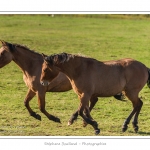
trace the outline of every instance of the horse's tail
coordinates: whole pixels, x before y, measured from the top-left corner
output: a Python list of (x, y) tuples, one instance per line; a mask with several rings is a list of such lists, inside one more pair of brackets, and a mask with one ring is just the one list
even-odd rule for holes
[(147, 67), (148, 71), (148, 76), (147, 85), (150, 89), (150, 69), (148, 68)]

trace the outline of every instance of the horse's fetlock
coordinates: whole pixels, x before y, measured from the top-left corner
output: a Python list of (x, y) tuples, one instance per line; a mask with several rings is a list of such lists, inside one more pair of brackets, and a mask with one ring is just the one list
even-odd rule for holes
[(137, 134), (139, 128), (137, 125), (135, 128), (134, 126), (134, 130)]
[(98, 135), (100, 133), (100, 129), (96, 129), (95, 131), (95, 135)]
[(125, 132), (128, 128), (129, 121), (127, 120), (126, 119), (122, 127), (122, 132)]
[(42, 113), (46, 112), (45, 111), (45, 109), (41, 107), (39, 108)]
[(30, 115), (34, 117), (36, 116), (36, 113), (35, 112), (31, 112)]
[(127, 125), (123, 125), (122, 128), (122, 132), (125, 132), (128, 128), (128, 126)]
[(123, 125), (126, 126), (131, 122), (127, 120), (126, 119)]
[(138, 122), (132, 122), (133, 127), (135, 132), (137, 133), (139, 128), (138, 126)]
[(96, 129), (98, 127), (98, 123), (95, 121), (93, 121), (93, 125)]
[(138, 122), (132, 122), (133, 128), (139, 127), (138, 126)]

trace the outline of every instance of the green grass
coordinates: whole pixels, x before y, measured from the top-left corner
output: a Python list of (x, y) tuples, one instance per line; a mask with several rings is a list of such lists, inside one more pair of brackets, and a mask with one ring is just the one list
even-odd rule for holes
[[(56, 15), (53, 18), (49, 15), (0, 15), (0, 39), (15, 43), (26, 45), (32, 49), (40, 53), (50, 54), (63, 52), (74, 53), (74, 54), (79, 53), (101, 60), (100, 61), (118, 59), (128, 57), (138, 60), (150, 67), (150, 58), (149, 60), (150, 52), (150, 20), (141, 16), (134, 18), (126, 16), (124, 20), (122, 15), (113, 16), (95, 15), (87, 17), (81, 15), (77, 16), (69, 15)], [(38, 113), (42, 116), (42, 121), (38, 121), (31, 117), (29, 115), (23, 103), (27, 90), (22, 78), (22, 71), (12, 62), (0, 70), (0, 135), (13, 136), (24, 135), (35, 136), (94, 136), (93, 128), (89, 125), (85, 128), (82, 127), (82, 121), (81, 117), (71, 126), (67, 127), (67, 122), (72, 113), (78, 108), (79, 102), (76, 94), (72, 91), (61, 93), (46, 93), (46, 110), (50, 113), (60, 118), (62, 123), (60, 124), (50, 121), (42, 114), (38, 108), (37, 97), (33, 98), (30, 104), (34, 111)], [(132, 105), (130, 101), (122, 102), (116, 100), (112, 97), (108, 98), (100, 98), (97, 104), (91, 113), (93, 117), (98, 123), (101, 130), (100, 136), (145, 136), (150, 135), (150, 130), (149, 126), (150, 122), (150, 99), (149, 101), (150, 94), (150, 90), (146, 85), (140, 94), (144, 103), (143, 107), (139, 116), (139, 133), (134, 133), (131, 123), (128, 129), (125, 133), (121, 133), (121, 127), (124, 121), (131, 111), (132, 109)]]

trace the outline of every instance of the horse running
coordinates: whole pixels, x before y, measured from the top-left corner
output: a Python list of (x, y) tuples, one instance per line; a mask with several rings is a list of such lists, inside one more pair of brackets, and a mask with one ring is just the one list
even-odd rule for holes
[(21, 69), (23, 73), (23, 78), (28, 88), (28, 91), (26, 96), (24, 100), (24, 103), (30, 115), (39, 120), (41, 120), (41, 116), (40, 115), (35, 113), (30, 107), (29, 103), (32, 98), (36, 95), (38, 99), (38, 102), (39, 108), (43, 114), (44, 113), (48, 118), (48, 119), (56, 122), (60, 122), (60, 119), (48, 113), (45, 109), (45, 96), (46, 92), (64, 92), (72, 89), (71, 85), (68, 79), (65, 74), (61, 73), (59, 73), (57, 77), (48, 85), (44, 87), (40, 84), (40, 78), (43, 60), (43, 59), (42, 55), (36, 52), (35, 52), (24, 46), (16, 44), (12, 44), (7, 42), (1, 41), (2, 45), (2, 47), (0, 49), (0, 68), (4, 67), (6, 65), (12, 61), (14, 61)]
[[(92, 125), (95, 131), (95, 134), (99, 134), (100, 130), (96, 121), (91, 117), (89, 107), (88, 108), (89, 100), (93, 97), (107, 97), (115, 95), (123, 91), (128, 99), (132, 102), (133, 108), (130, 114), (125, 121), (122, 127), (122, 131), (125, 132), (132, 117), (133, 117), (133, 122), (132, 122), (135, 132), (139, 131), (138, 130), (138, 117), (143, 104), (140, 98), (138, 97), (139, 93), (147, 82), (149, 83), (150, 81), (149, 73), (149, 69), (142, 63), (132, 59), (128, 58), (123, 59), (119, 60), (102, 62), (96, 60), (96, 59), (84, 57), (79, 55), (75, 55), (64, 53), (60, 53), (62, 54), (57, 54), (48, 56), (44, 56), (44, 62), (42, 66), (41, 83), (44, 84), (49, 84), (47, 83), (59, 74), (50, 74), (47, 72), (55, 70), (62, 72), (67, 75), (71, 83), (72, 87), (74, 91), (78, 96), (80, 100), (80, 104), (78, 109), (78, 113), (73, 114), (71, 122), (70, 119), (68, 123), (70, 126), (79, 114), (88, 124)], [(148, 85), (150, 88), (149, 84)]]
[[(70, 82), (64, 73), (59, 73), (59, 75), (57, 70), (57, 72), (58, 76), (48, 84), (44, 87), (40, 84), (40, 78), (43, 61), (43, 59), (42, 55), (38, 53), (31, 50), (25, 46), (24, 46), (17, 44), (12, 44), (1, 40), (2, 46), (0, 49), (0, 68), (4, 67), (6, 65), (12, 61), (14, 61), (21, 69), (23, 73), (23, 77), (24, 81), (28, 88), (28, 91), (26, 96), (24, 100), (24, 103), (30, 115), (35, 118), (39, 120), (41, 120), (41, 116), (40, 115), (35, 113), (30, 107), (29, 103), (35, 95), (37, 96), (38, 100), (39, 109), (48, 117), (48, 119), (56, 122), (60, 122), (60, 119), (48, 113), (45, 109), (45, 96), (46, 92), (63, 92), (68, 91), (72, 89)], [(93, 101), (91, 98), (90, 109), (92, 109), (93, 108), (98, 99), (96, 97)], [(121, 100), (122, 96), (122, 94), (120, 95), (116, 95), (115, 98)], [(84, 124), (86, 126), (85, 121)]]
[[(23, 78), (28, 88), (28, 91), (24, 100), (24, 103), (30, 115), (35, 118), (39, 120), (41, 120), (41, 116), (40, 115), (35, 113), (30, 107), (29, 103), (35, 95), (37, 96), (38, 100), (39, 109), (48, 117), (48, 119), (56, 122), (60, 122), (60, 119), (48, 113), (45, 109), (45, 96), (46, 92), (63, 92), (68, 91), (72, 89), (70, 82), (64, 73), (59, 73), (57, 77), (49, 84), (44, 87), (40, 84), (40, 78), (43, 61), (43, 59), (42, 55), (38, 53), (31, 50), (25, 46), (24, 46), (17, 44), (12, 44), (1, 40), (2, 46), (0, 49), (0, 68), (4, 67), (6, 65), (12, 61), (14, 61), (21, 69), (23, 73)], [(97, 101), (99, 99), (95, 98), (95, 100), (91, 100), (90, 107), (90, 109), (92, 109)], [(115, 98), (120, 100), (122, 99), (122, 95), (118, 94), (120, 95), (115, 95)], [(84, 125), (86, 125), (85, 122)]]

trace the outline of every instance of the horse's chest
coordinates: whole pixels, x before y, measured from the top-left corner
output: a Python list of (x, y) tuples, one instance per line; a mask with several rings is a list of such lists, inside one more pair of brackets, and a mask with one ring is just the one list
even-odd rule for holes
[(26, 86), (34, 91), (36, 91), (35, 87), (34, 83), (35, 85), (35, 81), (34, 77), (30, 78), (32, 77), (28, 77), (24, 75), (23, 74), (23, 79), (26, 85)]
[(80, 95), (80, 92), (73, 80), (70, 80), (71, 85), (74, 92), (78, 95)]

